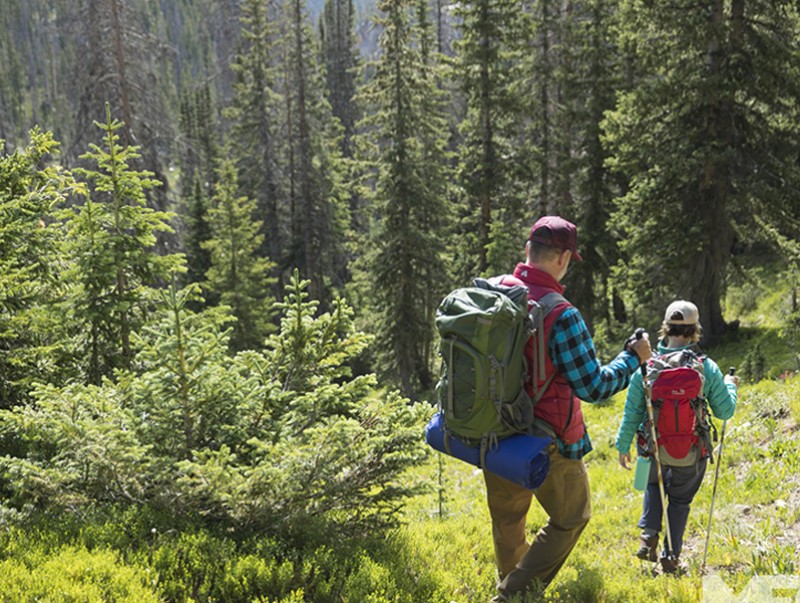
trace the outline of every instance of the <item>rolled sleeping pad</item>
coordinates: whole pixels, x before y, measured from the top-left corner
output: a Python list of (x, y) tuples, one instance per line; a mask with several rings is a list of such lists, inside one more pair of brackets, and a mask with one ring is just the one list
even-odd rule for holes
[[(517, 434), (499, 440), (496, 447), (487, 451), (485, 459), (485, 469), (526, 488), (533, 490), (540, 486), (549, 471), (550, 459), (546, 451), (552, 440), (546, 437), (540, 437), (524, 434)], [(444, 417), (441, 412), (437, 412), (426, 427), (425, 434), (427, 443), (436, 450), (480, 468), (480, 447), (470, 447), (453, 435), (449, 435), (449, 452), (445, 445)]]

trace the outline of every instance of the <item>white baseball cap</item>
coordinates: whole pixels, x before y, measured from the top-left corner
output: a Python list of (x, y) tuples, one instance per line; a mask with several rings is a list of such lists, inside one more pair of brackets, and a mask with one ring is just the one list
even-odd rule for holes
[(664, 322), (670, 325), (695, 325), (700, 326), (699, 319), (699, 312), (695, 304), (691, 302), (683, 300), (679, 300), (671, 303), (667, 308), (665, 313)]

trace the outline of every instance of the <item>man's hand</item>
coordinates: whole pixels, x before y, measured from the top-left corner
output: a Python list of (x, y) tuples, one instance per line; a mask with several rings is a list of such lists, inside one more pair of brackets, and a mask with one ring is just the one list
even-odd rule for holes
[(647, 332), (642, 329), (637, 329), (637, 331), (626, 341), (625, 348), (628, 351), (638, 356), (641, 364), (645, 363), (651, 358), (652, 352), (649, 340), (649, 336)]
[(624, 469), (629, 470), (631, 469), (631, 456), (630, 452), (624, 453), (619, 452), (619, 463)]

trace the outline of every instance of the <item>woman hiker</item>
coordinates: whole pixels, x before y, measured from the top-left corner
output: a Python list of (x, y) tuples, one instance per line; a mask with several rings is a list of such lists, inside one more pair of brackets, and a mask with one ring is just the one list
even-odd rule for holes
[[(693, 303), (681, 300), (670, 304), (666, 311), (660, 333), (656, 356), (647, 363), (648, 382), (652, 388), (652, 405), (655, 413), (664, 492), (667, 504), (667, 523), (671, 538), (665, 538), (660, 560), (665, 573), (676, 573), (691, 504), (702, 482), (711, 450), (710, 438), (704, 437), (708, 434), (706, 400), (716, 418), (727, 420), (733, 415), (736, 407), (739, 378), (732, 375), (723, 375), (716, 362), (701, 353), (697, 345), (701, 332), (698, 309)], [(621, 466), (630, 470), (631, 458), (630, 449), (634, 436), (639, 433), (637, 446), (640, 453), (652, 454), (652, 448), (646, 396), (642, 374), (638, 372), (631, 380), (615, 444)], [(663, 513), (657, 463), (650, 462), (649, 480), (644, 493), (643, 510), (637, 526), (642, 530), (636, 557), (654, 562), (659, 560), (658, 545)]]

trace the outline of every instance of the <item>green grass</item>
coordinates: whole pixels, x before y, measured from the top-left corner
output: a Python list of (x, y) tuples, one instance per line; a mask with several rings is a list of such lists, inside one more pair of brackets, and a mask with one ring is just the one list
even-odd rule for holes
[[(81, 521), (44, 520), (33, 531), (10, 528), (0, 531), (0, 592), (10, 594), (3, 601), (167, 601), (287, 603), (487, 603), (494, 593), (495, 576), (490, 525), (482, 477), (474, 467), (437, 453), (411, 473), (431, 485), (427, 494), (409, 501), (403, 526), (388, 536), (371, 542), (327, 541), (300, 544), (272, 540), (256, 533), (240, 542), (191, 525), (169, 530), (163, 519), (141, 510), (87, 516)], [(800, 533), (800, 449), (797, 433), (800, 410), (800, 377), (783, 382), (773, 380), (742, 388), (738, 412), (727, 427), (706, 573), (720, 576), (731, 590), (739, 594), (754, 574), (797, 574)], [(593, 518), (564, 567), (545, 595), (551, 602), (699, 602), (703, 599), (701, 566), (715, 466), (711, 468), (690, 514), (683, 556), (689, 574), (677, 578), (651, 575), (652, 565), (634, 558), (641, 494), (632, 489), (632, 474), (618, 466), (613, 443), (622, 407), (623, 394), (604, 405), (585, 407), (586, 420), (596, 449), (586, 458), (592, 491)], [(534, 501), (527, 523), (532, 536), (547, 518)], [(444, 489), (439, 493), (440, 463)]]
[[(741, 388), (738, 412), (727, 424), (706, 570), (706, 574), (718, 574), (733, 591), (739, 593), (753, 574), (796, 574), (800, 568), (800, 447), (796, 432), (800, 412), (800, 378), (785, 382), (769, 381)], [(710, 465), (703, 487), (695, 499), (688, 524), (682, 557), (689, 571), (682, 577), (651, 576), (652, 565), (632, 556), (639, 543), (637, 525), (643, 495), (632, 488), (632, 473), (620, 468), (613, 445), (624, 398), (620, 395), (603, 406), (586, 405), (585, 416), (595, 449), (586, 459), (592, 492), (593, 517), (569, 559), (546, 594), (548, 601), (623, 603), (635, 601), (702, 602), (702, 566), (715, 466)], [(438, 493), (439, 461), (434, 458), (417, 472), (432, 484), (433, 492), (414, 501), (407, 509), (407, 524), (398, 535), (431, 565), (441, 587), (430, 603), (487, 603), (494, 592), (494, 571), (491, 530), (481, 474), (463, 462), (443, 457), (444, 516), (440, 518)], [(534, 500), (528, 520), (530, 538), (547, 518)]]

